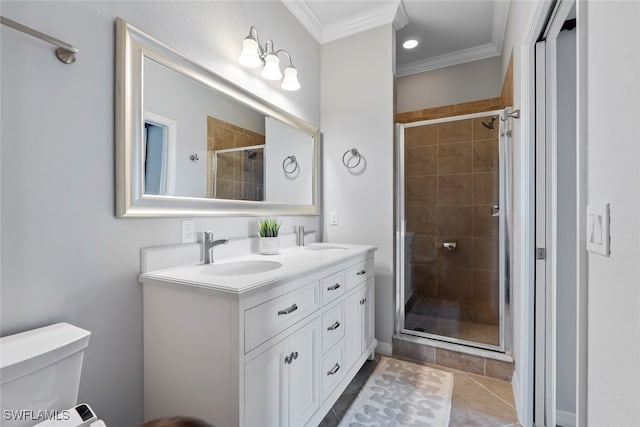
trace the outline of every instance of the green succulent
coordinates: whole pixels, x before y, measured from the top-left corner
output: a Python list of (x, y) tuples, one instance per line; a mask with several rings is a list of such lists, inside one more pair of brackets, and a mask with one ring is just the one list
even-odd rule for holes
[(258, 233), (260, 237), (278, 237), (278, 235), (281, 224), (276, 221), (275, 219), (271, 218), (263, 218), (258, 221)]

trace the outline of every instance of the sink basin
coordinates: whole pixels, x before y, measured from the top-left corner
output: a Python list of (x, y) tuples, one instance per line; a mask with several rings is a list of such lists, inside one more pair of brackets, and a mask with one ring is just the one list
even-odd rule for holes
[(305, 246), (305, 249), (313, 251), (330, 250), (346, 250), (347, 248), (335, 245), (325, 244), (313, 244), (315, 245), (311, 245)]
[(209, 265), (202, 268), (201, 273), (205, 275), (220, 276), (233, 276), (248, 275), (266, 272), (274, 270), (282, 266), (282, 263), (274, 261), (258, 260), (247, 260), (245, 261), (239, 261)]

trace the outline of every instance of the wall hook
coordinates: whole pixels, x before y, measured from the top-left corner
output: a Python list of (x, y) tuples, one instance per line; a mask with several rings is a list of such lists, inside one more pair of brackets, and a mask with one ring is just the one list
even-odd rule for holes
[(189, 155), (189, 159), (194, 162), (199, 160), (199, 155), (196, 153)]

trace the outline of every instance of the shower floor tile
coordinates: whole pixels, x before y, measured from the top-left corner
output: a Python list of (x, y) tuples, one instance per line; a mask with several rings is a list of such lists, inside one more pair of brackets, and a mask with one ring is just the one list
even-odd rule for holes
[(405, 328), (410, 330), (471, 341), (486, 344), (495, 345), (499, 345), (499, 326), (458, 320), (459, 315), (456, 304), (443, 304), (440, 300), (436, 303), (425, 298), (417, 297), (407, 309), (405, 316)]

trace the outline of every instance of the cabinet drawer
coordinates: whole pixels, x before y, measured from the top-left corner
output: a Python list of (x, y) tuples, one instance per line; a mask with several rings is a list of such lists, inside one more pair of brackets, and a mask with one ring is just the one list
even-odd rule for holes
[(345, 269), (345, 277), (346, 291), (350, 291), (356, 287), (360, 284), (365, 282), (369, 278), (374, 276), (374, 265), (372, 258)]
[(341, 270), (340, 272), (327, 277), (321, 280), (321, 284), (323, 297), (323, 306), (334, 300), (340, 296), (344, 294), (345, 290), (344, 278), (344, 274)]
[(344, 335), (344, 302), (341, 303), (323, 313), (322, 322), (322, 345), (323, 353), (325, 352), (341, 339)]
[(342, 342), (333, 347), (324, 357), (322, 361), (322, 369), (321, 374), (322, 378), (323, 400), (324, 401), (337, 385), (343, 377), (343, 376), (346, 371), (343, 365), (344, 355)]
[(320, 308), (319, 282), (316, 281), (301, 288), (254, 307), (245, 311), (245, 345), (244, 352), (247, 353), (296, 322)]

